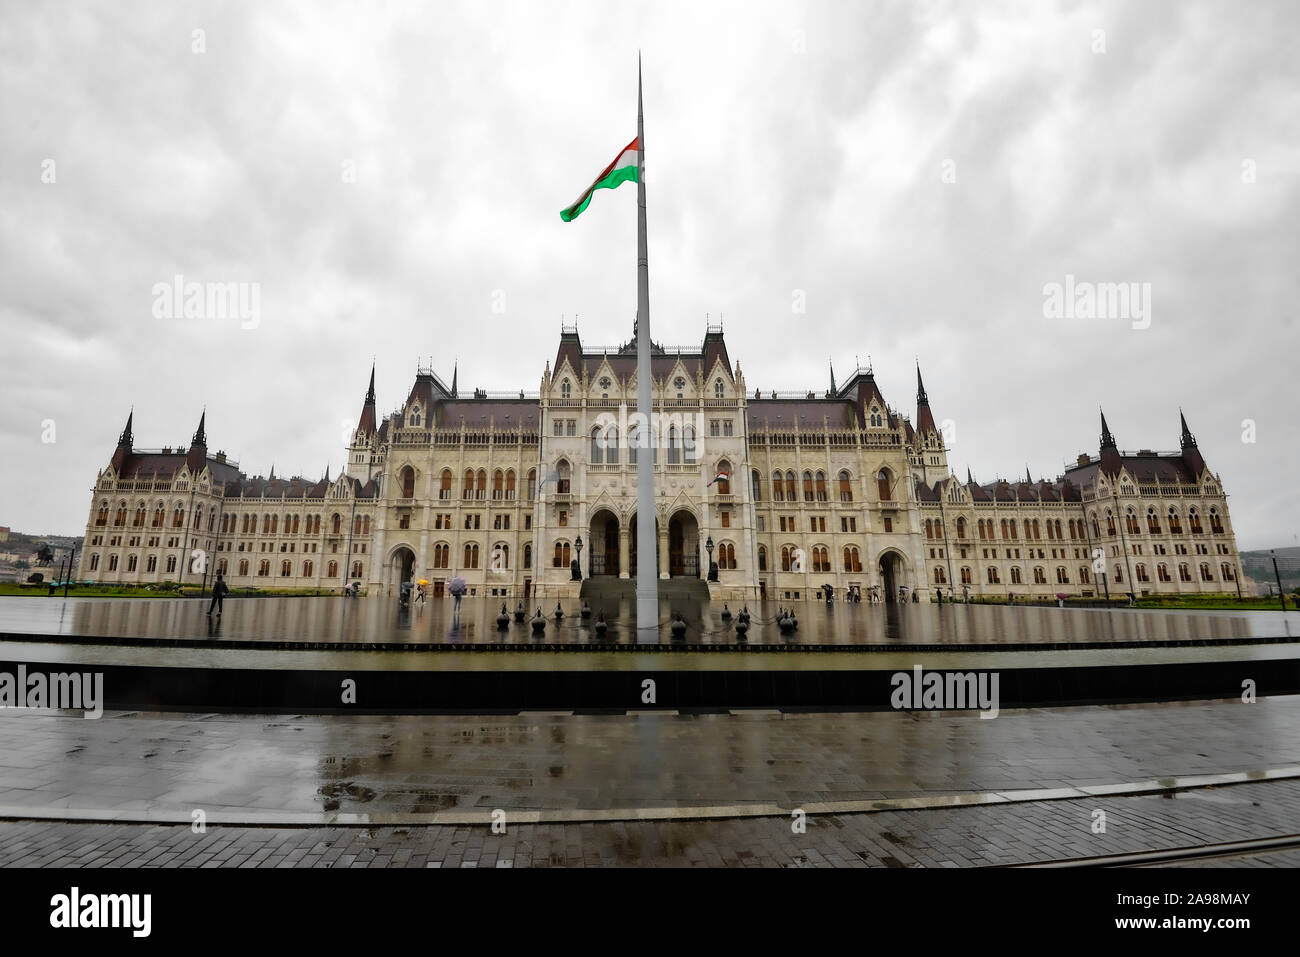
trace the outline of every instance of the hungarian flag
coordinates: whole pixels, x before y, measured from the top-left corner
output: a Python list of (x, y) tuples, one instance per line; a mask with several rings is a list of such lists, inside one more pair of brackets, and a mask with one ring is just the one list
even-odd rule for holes
[(633, 139), (619, 154), (598, 176), (591, 186), (587, 188), (574, 204), (562, 211), (560, 215), (563, 221), (570, 222), (583, 212), (587, 207), (595, 190), (602, 188), (612, 189), (627, 181), (638, 182), (638, 165), (639, 139)]
[(725, 472), (719, 471), (714, 478), (709, 484), (710, 485), (720, 482), (725, 482), (729, 480), (729, 475)]

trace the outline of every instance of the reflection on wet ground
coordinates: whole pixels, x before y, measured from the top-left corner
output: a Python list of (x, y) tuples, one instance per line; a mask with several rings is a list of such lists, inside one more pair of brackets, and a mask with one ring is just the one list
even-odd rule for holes
[[(681, 602), (662, 606), (658, 635), (637, 637), (634, 604), (626, 601), (592, 608), (591, 618), (581, 618), (579, 601), (561, 603), (565, 618), (555, 620), (555, 606), (540, 609), (547, 621), (544, 631), (536, 635), (528, 623), (538, 608), (526, 609), (524, 623), (515, 623), (512, 606), (506, 629), (497, 628), (503, 602), (480, 598), (465, 598), (458, 610), (451, 599), (433, 599), (412, 609), (400, 608), (395, 599), (326, 597), (227, 599), (224, 615), (214, 624), (206, 617), (207, 602), (191, 599), (51, 599), (0, 597), (0, 633), (79, 636), (322, 642), (487, 644), (526, 643), (671, 642), (670, 615), (680, 610), (688, 623), (687, 642), (732, 644), (740, 639), (720, 603)], [(790, 605), (798, 619), (797, 631), (782, 634), (775, 621), (781, 605), (751, 603), (752, 624), (744, 639), (753, 644), (1038, 644), (1121, 641), (1174, 641), (1300, 636), (1300, 617), (1280, 612), (1162, 611), (946, 604), (888, 605), (801, 602)], [(608, 626), (603, 637), (595, 627), (596, 615), (602, 613)]]
[(73, 714), (0, 712), (0, 807), (180, 811), (188, 821), (190, 809), (299, 812), (431, 812), (449, 809), (613, 809), (872, 800), (952, 792), (1094, 787), (1174, 776), (1244, 771), (1300, 764), (1300, 696), (1262, 699), (1252, 706), (1233, 701), (1009, 711), (990, 721), (968, 712), (812, 714), (606, 715), (388, 716), (113, 714), (92, 722)]

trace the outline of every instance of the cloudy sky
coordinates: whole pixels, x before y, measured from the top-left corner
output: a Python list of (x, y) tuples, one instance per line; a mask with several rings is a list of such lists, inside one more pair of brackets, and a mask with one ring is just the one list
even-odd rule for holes
[[(635, 309), (635, 190), (603, 192), (573, 225), (557, 215), (635, 133), (636, 50), (644, 57), (653, 336), (666, 344), (699, 344), (708, 317), (719, 318), (752, 389), (826, 389), (829, 360), (842, 380), (869, 355), (887, 400), (914, 415), (914, 362), (919, 358), (936, 418), (954, 421), (951, 464), (983, 481), (1030, 472), (1054, 478), (1080, 450), (1096, 451), (1100, 403), (1122, 448), (1176, 449), (1181, 405), (1211, 467), (1222, 473), (1242, 548), (1297, 544), (1295, 496), (1300, 229), (1300, 69), (1294, 54), (1300, 8), (1295, 2), (1097, 4), (747, 3), (383, 3), (6, 3), (0, 43), (0, 524), (40, 534), (84, 531), (90, 490), (133, 404), (138, 447), (186, 444), (205, 405), (210, 446), (226, 450), (249, 474), (338, 471), (374, 356), (381, 413), (403, 401), (421, 358), (447, 376), (459, 356), (461, 388), (536, 389), (565, 316), (591, 345), (628, 339)], [(154, 286), (181, 274), (186, 281), (257, 283), (259, 319), (156, 317)], [(1044, 286), (1074, 281), (1151, 284), (1147, 316), (1046, 317)]]

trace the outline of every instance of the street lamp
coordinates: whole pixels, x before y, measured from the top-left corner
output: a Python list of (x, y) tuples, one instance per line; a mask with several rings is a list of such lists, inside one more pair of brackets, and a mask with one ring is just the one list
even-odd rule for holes
[(582, 581), (581, 570), (581, 555), (583, 548), (583, 542), (580, 534), (575, 541), (575, 545), (577, 558), (573, 565), (571, 570), (572, 576), (571, 581)]
[(705, 546), (708, 554), (708, 564), (707, 581), (716, 581), (717, 577), (712, 558), (715, 545), (710, 535), (706, 540)]

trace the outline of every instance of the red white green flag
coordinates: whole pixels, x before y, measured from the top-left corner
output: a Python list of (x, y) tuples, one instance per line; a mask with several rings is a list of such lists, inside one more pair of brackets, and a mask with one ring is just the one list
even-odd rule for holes
[(625, 182), (638, 182), (638, 171), (639, 137), (627, 145), (611, 163), (600, 173), (596, 179), (572, 205), (561, 212), (562, 221), (570, 222), (583, 212), (587, 207), (595, 190), (603, 188), (613, 189)]

